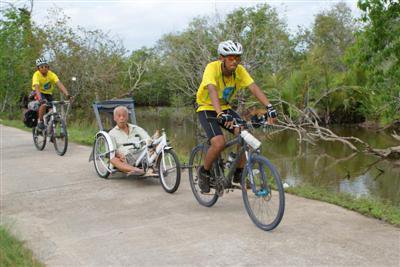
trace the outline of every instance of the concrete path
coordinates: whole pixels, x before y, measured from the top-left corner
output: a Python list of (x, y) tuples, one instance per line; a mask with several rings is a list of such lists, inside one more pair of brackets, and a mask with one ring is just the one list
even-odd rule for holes
[(121, 177), (105, 180), (97, 177), (92, 164), (87, 161), (92, 148), (70, 143), (67, 154), (63, 157), (57, 156), (51, 144), (42, 152), (35, 150), (30, 133), (0, 125), (1, 143), (1, 223), (7, 225), (33, 250), (36, 257), (49, 266), (157, 266), (174, 265), (215, 266), (228, 265), (251, 266), (325, 265), (400, 266), (400, 229), (387, 224), (329, 204), (286, 195), (287, 204), (284, 218), (278, 228), (271, 232), (261, 231), (252, 223), (244, 209), (240, 192), (226, 194), (213, 208), (206, 208), (199, 205), (192, 195), (186, 173), (177, 192), (173, 195), (165, 193), (156, 179), (137, 179)]

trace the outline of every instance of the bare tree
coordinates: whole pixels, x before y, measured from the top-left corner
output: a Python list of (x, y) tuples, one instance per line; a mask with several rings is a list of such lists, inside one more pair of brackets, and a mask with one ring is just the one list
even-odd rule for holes
[(127, 78), (129, 84), (129, 88), (127, 92), (123, 94), (118, 96), (118, 98), (124, 98), (122, 97), (132, 96), (134, 91), (137, 90), (142, 87), (142, 81), (143, 75), (147, 70), (148, 58), (144, 58), (146, 59), (136, 61), (134, 60), (130, 60), (128, 69), (126, 72), (126, 80)]

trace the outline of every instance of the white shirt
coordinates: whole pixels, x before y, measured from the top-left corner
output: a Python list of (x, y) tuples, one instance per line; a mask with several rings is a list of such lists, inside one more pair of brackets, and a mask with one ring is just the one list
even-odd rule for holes
[(109, 133), (110, 136), (117, 151), (118, 152), (124, 155), (126, 155), (129, 153), (137, 153), (141, 151), (143, 149), (135, 149), (131, 146), (124, 146), (121, 144), (127, 143), (138, 142), (142, 140), (146, 140), (150, 139), (150, 137), (146, 131), (142, 128), (138, 126), (131, 124), (128, 123), (128, 134), (123, 130), (118, 127), (118, 125), (115, 126)]

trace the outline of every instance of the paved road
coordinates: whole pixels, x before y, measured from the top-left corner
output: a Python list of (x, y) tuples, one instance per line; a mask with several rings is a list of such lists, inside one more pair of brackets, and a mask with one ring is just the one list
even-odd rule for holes
[(35, 255), (48, 266), (122, 266), (193, 265), (197, 266), (212, 265), (266, 266), (285, 265), (341, 265), (400, 266), (400, 229), (330, 204), (287, 195), (287, 207), (281, 225), (272, 232), (264, 232), (255, 227), (244, 210), (239, 191), (225, 196), (211, 209), (199, 206), (192, 195), (185, 173), (180, 187), (176, 193), (171, 195), (164, 192), (156, 179), (137, 179), (121, 177), (105, 180), (97, 177), (93, 167), (88, 161), (91, 148), (72, 143), (64, 157), (57, 156), (51, 145), (41, 152), (35, 150), (29, 133), (0, 125), (1, 141), (1, 223), (7, 225), (33, 250)]

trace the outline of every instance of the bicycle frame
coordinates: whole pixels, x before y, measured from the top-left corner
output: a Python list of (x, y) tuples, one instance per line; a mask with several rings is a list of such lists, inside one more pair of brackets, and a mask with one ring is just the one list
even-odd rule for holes
[[(167, 138), (164, 129), (162, 129), (162, 135), (158, 138), (152, 141), (151, 146), (153, 146), (155, 150), (154, 153), (150, 153), (149, 147), (147, 144), (146, 140), (142, 140), (142, 141), (123, 144), (125, 146), (139, 146), (144, 145), (142, 150), (139, 156), (135, 162), (134, 166), (139, 166), (142, 162), (146, 162), (148, 167), (152, 167), (161, 153), (162, 159), (165, 160), (164, 153), (165, 149), (166, 150), (172, 149), (172, 147), (168, 146)], [(106, 134), (107, 143), (111, 145), (110, 151), (103, 152), (101, 156), (104, 156), (111, 152), (111, 157), (114, 157), (116, 150), (113, 146), (112, 140), (108, 134)], [(115, 169), (110, 168), (107, 166), (103, 165), (109, 172), (114, 173)], [(107, 133), (103, 131), (99, 133)], [(165, 167), (165, 162), (163, 162), (163, 163)]]
[[(250, 152), (247, 144), (239, 134), (238, 136), (233, 139), (225, 143), (224, 150), (236, 144), (240, 144), (240, 148), (237, 154), (235, 160), (231, 164), (228, 170), (228, 173), (225, 177), (222, 165), (222, 167), (218, 164), (224, 161), (220, 155), (214, 163), (215, 176), (216, 180), (222, 181), (226, 184), (231, 183), (235, 172), (244, 154), (246, 156), (246, 162), (244, 168), (246, 168), (248, 173), (250, 177), (250, 182), (253, 193), (258, 194), (254, 181), (253, 171), (251, 169), (249, 163), (254, 154), (259, 154), (259, 150), (251, 151)], [(263, 182), (265, 181), (265, 177), (263, 177)]]
[(61, 105), (66, 104), (67, 104), (67, 110), (65, 114), (67, 114), (69, 109), (70, 103), (69, 101), (52, 101), (50, 102), (51, 106), (49, 107), (50, 109), (50, 111), (46, 113), (43, 117), (43, 121), (46, 127), (46, 131), (49, 125), (51, 125), (55, 117), (60, 117), (62, 116), (57, 110), (57, 106), (55, 105), (60, 103)]

